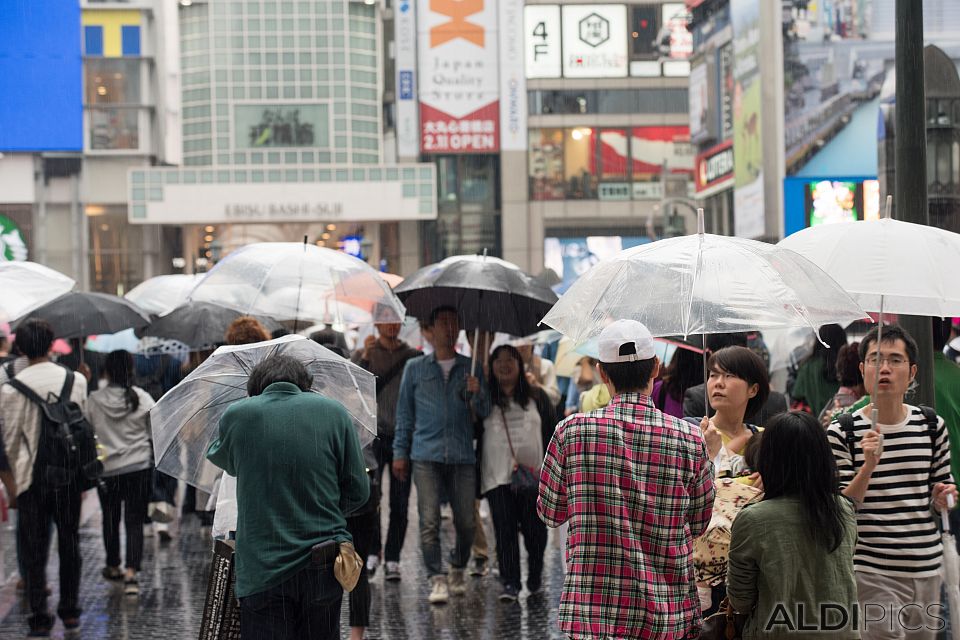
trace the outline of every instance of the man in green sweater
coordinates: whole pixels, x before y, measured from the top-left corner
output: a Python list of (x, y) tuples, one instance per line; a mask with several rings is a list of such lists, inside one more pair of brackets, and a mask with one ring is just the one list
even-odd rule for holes
[(249, 398), (234, 403), (220, 420), (218, 439), (209, 446), (207, 459), (237, 478), (238, 522), (236, 556), (236, 594), (241, 604), (241, 639), (246, 640), (338, 639), (342, 588), (334, 576), (333, 565), (341, 542), (352, 542), (344, 516), (367, 502), (370, 488), (359, 441), (347, 410), (335, 401), (309, 391), (312, 379), (303, 364), (288, 356), (272, 356), (253, 368), (247, 386)]

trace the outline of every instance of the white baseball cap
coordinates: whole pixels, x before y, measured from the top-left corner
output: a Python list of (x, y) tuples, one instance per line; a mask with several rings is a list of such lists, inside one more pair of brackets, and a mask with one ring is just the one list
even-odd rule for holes
[[(631, 362), (651, 359), (656, 355), (653, 337), (644, 324), (634, 320), (622, 319), (616, 321), (604, 328), (598, 339), (599, 355), (599, 360), (604, 363), (614, 363)], [(635, 353), (627, 355), (620, 355), (620, 349), (622, 345), (632, 343), (635, 348)]]

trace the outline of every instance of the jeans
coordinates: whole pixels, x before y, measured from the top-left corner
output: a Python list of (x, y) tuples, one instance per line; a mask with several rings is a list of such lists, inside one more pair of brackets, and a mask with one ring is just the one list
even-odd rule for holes
[(98, 492), (102, 510), (102, 525), (107, 567), (119, 567), (121, 562), (120, 553), (120, 522), (122, 509), (126, 538), (126, 567), (139, 572), (141, 568), (144, 540), (143, 529), (152, 488), (153, 470), (147, 469), (109, 477), (102, 478), (102, 485)]
[[(409, 501), (412, 484), (410, 478), (404, 481), (398, 480), (390, 471), (393, 455), (393, 438), (384, 437), (375, 441), (375, 448), (380, 466), (378, 472), (382, 488), (383, 473), (385, 469), (389, 479), (389, 518), (384, 550), (384, 561), (400, 562), (400, 554), (404, 544), (406, 531), (408, 526), (408, 515)], [(378, 527), (377, 545), (372, 553), (377, 553), (381, 550), (379, 541), (383, 539)]]
[(413, 479), (417, 487), (420, 536), (423, 559), (429, 577), (444, 574), (440, 541), (440, 494), (442, 486), (450, 500), (456, 534), (455, 546), (450, 556), (451, 568), (463, 569), (468, 563), (475, 532), (474, 506), (476, 477), (474, 464), (449, 464), (413, 461)]
[(340, 613), (343, 591), (333, 572), (333, 562), (323, 565), (311, 564), (284, 582), (267, 590), (240, 599), (241, 615), (241, 640), (339, 640)]
[(79, 540), (79, 526), (82, 492), (73, 488), (54, 490), (35, 484), (18, 496), (18, 524), (17, 531), (19, 551), (25, 572), (24, 580), (31, 613), (28, 620), (31, 629), (52, 628), (53, 620), (47, 609), (46, 580), (46, 567), (49, 553), (51, 530), (49, 523), (52, 518), (57, 529), (58, 549), (60, 564), (60, 599), (57, 613), (62, 619), (77, 618), (81, 612), (78, 603), (81, 569), (81, 558)]
[(497, 556), (501, 582), (506, 586), (514, 586), (519, 592), (521, 584), (520, 550), (519, 546), (518, 529), (522, 533), (528, 556), (528, 572), (527, 587), (533, 592), (541, 587), (545, 550), (547, 542), (547, 528), (538, 517), (536, 506), (537, 494), (532, 492), (526, 495), (513, 493), (509, 485), (501, 485), (489, 491), (486, 495), (492, 515), (497, 548)]

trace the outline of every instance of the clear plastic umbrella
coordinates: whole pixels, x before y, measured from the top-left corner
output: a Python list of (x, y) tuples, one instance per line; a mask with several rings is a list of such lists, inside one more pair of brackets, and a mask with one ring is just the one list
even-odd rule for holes
[(303, 363), (313, 378), (312, 391), (340, 402), (350, 414), (363, 445), (370, 443), (376, 434), (376, 407), (375, 376), (313, 341), (298, 335), (288, 335), (275, 340), (245, 345), (220, 347), (211, 356), (180, 383), (163, 396), (150, 412), (154, 447), (158, 469), (205, 491), (211, 491), (223, 471), (206, 461), (206, 453), (211, 442), (217, 437), (219, 420), (231, 403), (247, 397), (246, 384), (252, 369), (265, 358), (278, 354), (290, 356)]
[(703, 233), (702, 216), (699, 232), (689, 236), (667, 239), (634, 247), (597, 264), (575, 282), (543, 319), (541, 323), (559, 330), (579, 345), (598, 335), (607, 324), (619, 319), (634, 319), (646, 325), (654, 336), (705, 334), (800, 326), (816, 329), (823, 324), (849, 322), (867, 317), (864, 312), (834, 280), (806, 258), (777, 246), (752, 240)]
[(186, 300), (189, 293), (205, 274), (173, 274), (153, 277), (146, 280), (129, 291), (124, 297), (138, 305), (142, 309), (153, 315), (163, 315), (182, 305)]
[(0, 262), (0, 291), (4, 292), (0, 298), (0, 321), (12, 321), (72, 290), (75, 284), (74, 280), (52, 269), (33, 262)]
[[(404, 307), (378, 272), (365, 262), (341, 252), (305, 243), (256, 243), (235, 250), (213, 268), (189, 295), (189, 300), (211, 302), (236, 309), (244, 313), (300, 322), (334, 324), (385, 322), (401, 322), (405, 315)], [(368, 305), (367, 309), (361, 308), (358, 303)]]

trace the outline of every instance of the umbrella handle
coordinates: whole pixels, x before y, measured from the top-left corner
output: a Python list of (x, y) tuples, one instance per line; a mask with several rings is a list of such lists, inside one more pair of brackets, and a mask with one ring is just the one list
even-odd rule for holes
[(955, 504), (952, 494), (947, 494), (947, 504), (948, 508), (941, 511), (940, 515), (941, 515), (942, 528), (943, 532), (949, 533), (951, 531), (949, 523), (949, 512), (954, 508)]
[(474, 338), (472, 349), (471, 376), (476, 377), (477, 352), (479, 341), (479, 328), (476, 328)]

